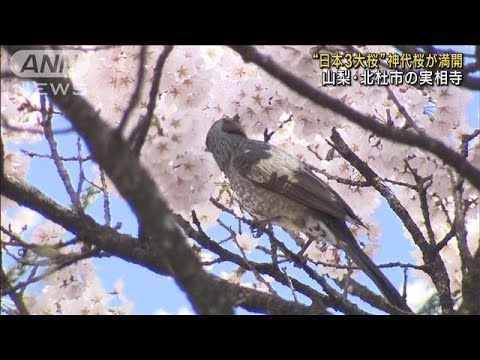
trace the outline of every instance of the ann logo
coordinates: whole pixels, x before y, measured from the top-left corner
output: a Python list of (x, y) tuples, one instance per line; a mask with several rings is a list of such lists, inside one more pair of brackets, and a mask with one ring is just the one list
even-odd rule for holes
[[(21, 78), (36, 79), (36, 84), (39, 94), (43, 95), (64, 96), (68, 94), (78, 95), (85, 94), (85, 89), (77, 83), (76, 88), (66, 79), (71, 68), (85, 53), (78, 50), (21, 50), (12, 55), (10, 62), (12, 72)], [(89, 58), (81, 58), (87, 61)]]
[(64, 78), (68, 76), (68, 71), (79, 58), (84, 55), (82, 51), (76, 50), (21, 50), (12, 55), (11, 61), (11, 67), (13, 72), (18, 76), (24, 78)]
[(65, 76), (68, 71), (71, 65), (68, 56), (63, 55), (59, 54), (53, 54), (53, 60), (51, 54), (30, 54), (26, 59), (19, 72), (23, 74), (27, 71), (31, 71), (36, 74), (43, 74), (48, 73), (52, 75), (57, 75), (54, 77), (61, 77)]

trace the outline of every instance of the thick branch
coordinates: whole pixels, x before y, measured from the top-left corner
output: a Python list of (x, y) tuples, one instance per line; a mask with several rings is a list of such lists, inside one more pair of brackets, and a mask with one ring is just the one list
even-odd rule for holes
[(421, 250), (425, 265), (425, 270), (430, 276), (439, 294), (441, 304), (444, 311), (448, 313), (453, 311), (453, 303), (450, 288), (450, 281), (444, 264), (434, 245), (430, 245), (417, 225), (395, 195), (391, 191), (387, 186), (382, 183), (380, 177), (348, 147), (337, 131), (333, 129), (330, 139), (333, 141), (335, 149), (353, 166), (363, 175), (366, 180), (371, 182), (374, 188), (385, 198), (389, 205), (401, 220), (411, 235), (415, 243)]
[(188, 221), (187, 221), (177, 214), (176, 218), (178, 223), (189, 237), (193, 239), (204, 248), (214, 253), (224, 260), (229, 261), (249, 271), (253, 266), (257, 272), (270, 276), (283, 285), (287, 286), (291, 283), (294, 289), (311, 299), (313, 303), (319, 304), (324, 304), (340, 311), (355, 313), (359, 308), (353, 309), (342, 303), (340, 304), (333, 300), (307, 285), (301, 282), (296, 279), (290, 278), (272, 264), (266, 263), (256, 263), (251, 261), (247, 262), (244, 258), (225, 249), (217, 243), (209, 238), (205, 233), (194, 229)]
[(400, 315), (413, 314), (406, 312), (402, 311), (393, 306), (385, 299), (381, 296), (374, 293), (369, 289), (363, 285), (351, 278), (347, 280), (345, 277), (341, 279), (334, 279), (335, 283), (341, 287), (347, 290), (347, 292), (353, 295), (358, 297), (362, 300), (371, 305), (387, 313), (394, 315)]
[[(345, 298), (329, 285), (324, 278), (308, 265), (308, 259), (302, 255), (296, 254), (289, 249), (279, 240), (275, 237), (272, 231), (268, 229), (262, 230), (269, 238), (272, 243), (297, 267), (301, 269), (313, 280), (319, 284), (328, 296), (324, 296), (309, 286), (293, 278), (290, 278), (276, 267), (271, 266), (266, 268), (264, 273), (269, 275), (279, 282), (286, 286), (293, 286), (294, 289), (308, 297), (315, 302), (321, 302), (337, 311), (341, 311), (347, 314), (368, 314), (362, 310)], [(232, 210), (224, 206), (215, 199), (211, 198), (211, 202), (220, 209), (230, 214), (241, 221), (250, 226), (255, 226), (253, 221), (245, 218), (236, 216)], [(195, 236), (196, 240), (201, 237)], [(257, 268), (258, 271), (262, 271)]]
[[(150, 249), (159, 258), (163, 258), (178, 285), (187, 295), (196, 311), (203, 314), (233, 314), (232, 299), (218, 294), (216, 283), (204, 270), (185, 240), (165, 202), (159, 194), (155, 182), (130, 149), (130, 144), (126, 141), (107, 124), (84, 98), (73, 93), (61, 94), (55, 94), (49, 90), (49, 95), (84, 140), (94, 158), (105, 171), (121, 194), (129, 203), (146, 233), (153, 234)], [(56, 86), (68, 84), (70, 89), (74, 87), (70, 79), (51, 78), (47, 80)], [(23, 47), (7, 46), (7, 50), (12, 54)], [(46, 81), (35, 77), (34, 81)], [(208, 288), (209, 292), (204, 291)]]
[(12, 290), (12, 286), (9, 281), (7, 276), (2, 267), (0, 275), (1, 290), (2, 294), (5, 293), (9, 293), (10, 297), (17, 308), (18, 314), (23, 315), (29, 315), (30, 313), (23, 300), (23, 299), (22, 295), (21, 295), (15, 291)]
[(371, 131), (381, 137), (405, 144), (419, 147), (436, 155), (446, 163), (451, 166), (467, 179), (478, 189), (480, 189), (480, 170), (472, 165), (457, 152), (447, 146), (441, 141), (424, 134), (418, 134), (380, 123), (369, 116), (361, 113), (351, 107), (332, 97), (322, 92), (302, 79), (294, 75), (275, 62), (268, 56), (262, 54), (253, 47), (249, 46), (232, 46), (232, 48), (240, 54), (246, 62), (253, 62), (294, 91), (314, 102), (316, 104), (324, 107), (344, 116), (349, 120), (363, 128)]
[[(145, 248), (139, 240), (131, 236), (119, 233), (110, 227), (100, 225), (91, 217), (82, 213), (77, 213), (58, 204), (35, 188), (22, 181), (8, 175), (4, 175), (1, 180), (1, 190), (2, 194), (15, 201), (20, 205), (25, 206), (41, 214), (46, 218), (58, 224), (76, 235), (84, 242), (131, 263), (137, 264), (161, 275), (173, 276), (170, 266), (163, 259)], [(214, 292), (219, 296), (224, 296), (230, 298), (238, 306), (251, 311), (275, 314), (302, 314), (323, 313), (317, 308), (310, 307), (283, 299), (279, 297), (252, 289), (248, 289), (208, 274), (209, 280), (217, 286), (213, 289), (209, 287), (210, 292)]]
[(465, 314), (480, 315), (480, 246), (474, 255), (468, 273), (464, 274), (464, 279), (462, 279), (462, 303), (459, 311)]

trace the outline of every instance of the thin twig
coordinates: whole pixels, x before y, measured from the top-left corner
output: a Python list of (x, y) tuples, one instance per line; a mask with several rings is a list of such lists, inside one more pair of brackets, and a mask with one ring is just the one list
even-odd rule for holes
[(248, 265), (248, 269), (252, 272), (257, 280), (258, 281), (266, 286), (270, 293), (277, 295), (278, 295), (274, 289), (272, 287), (261, 275), (254, 266), (251, 266), (250, 262), (248, 259), (244, 250), (239, 243), (237, 239), (237, 235), (235, 231), (234, 231), (220, 220), (218, 218), (217, 222), (224, 228), (228, 231), (229, 231), (234, 243), (235, 243), (247, 265)]
[(334, 146), (338, 152), (368, 180), (372, 181), (374, 188), (384, 197), (391, 208), (395, 212), (411, 235), (413, 240), (421, 251), (427, 273), (429, 274), (438, 292), (441, 305), (444, 312), (449, 313), (453, 312), (453, 303), (450, 288), (450, 280), (443, 260), (435, 250), (434, 245), (431, 245), (426, 239), (419, 227), (414, 221), (409, 213), (390, 189), (383, 184), (379, 176), (362, 160), (349, 148), (336, 129), (332, 129), (332, 134), (330, 138), (333, 142), (332, 146)]
[(425, 131), (419, 127), (413, 119), (405, 108), (399, 101), (389, 86), (386, 86), (385, 89), (387, 92), (389, 97), (393, 102), (396, 106), (400, 113), (405, 119), (408, 125), (414, 129), (418, 133), (422, 135)]
[[(3, 241), (3, 245), (23, 247), (28, 249), (32, 249), (34, 250), (44, 248), (44, 245), (40, 245), (33, 243), (29, 243), (22, 240), (20, 236), (14, 233), (11, 229), (7, 229), (2, 225), (0, 225), (0, 231), (7, 235), (13, 242), (9, 242)], [(60, 249), (72, 245), (76, 244), (78, 241), (76, 237), (72, 239), (64, 242), (60, 241), (56, 244), (48, 245), (53, 249)]]
[(118, 133), (122, 134), (128, 121), (130, 115), (133, 110), (138, 103), (140, 95), (144, 81), (145, 73), (146, 57), (148, 46), (142, 45), (140, 49), (136, 85), (135, 89), (131, 96), (129, 103), (126, 109), (123, 113), (121, 120), (117, 129)]
[(129, 140), (132, 145), (132, 149), (135, 155), (139, 156), (144, 143), (153, 118), (153, 113), (155, 109), (160, 83), (163, 68), (167, 58), (173, 49), (173, 46), (165, 46), (162, 53), (158, 57), (154, 70), (154, 73), (149, 95), (149, 100), (147, 106), (147, 111), (145, 115), (131, 134)]
[(480, 128), (475, 130), (470, 134), (466, 134), (462, 135), (461, 144), (461, 151), (462, 155), (466, 158), (468, 157), (468, 143), (476, 137), (480, 135)]
[(455, 235), (456, 233), (456, 229), (455, 225), (452, 225), (452, 226), (448, 233), (444, 236), (442, 240), (441, 240), (436, 244), (436, 248), (435, 251), (438, 252), (442, 250)]
[[(75, 235), (80, 236), (82, 241), (112, 255), (150, 270), (159, 275), (177, 277), (183, 270), (171, 261), (167, 261), (157, 252), (147, 249), (135, 238), (129, 235), (120, 233), (110, 227), (98, 224), (88, 215), (80, 214), (62, 206), (43, 194), (39, 190), (24, 181), (3, 173), (1, 193), (19, 204), (40, 213), (48, 219), (60, 225)], [(215, 299), (210, 300), (209, 296), (220, 297), (226, 296), (246, 310), (265, 313), (318, 314), (329, 314), (323, 307), (310, 308), (268, 293), (246, 288), (233, 284), (214, 275), (209, 274), (207, 278), (212, 280), (208, 284), (201, 278), (192, 278), (196, 282), (200, 282), (200, 286), (195, 289), (195, 296), (207, 296), (206, 300), (218, 309)], [(301, 283), (297, 286), (294, 281), (294, 286), (300, 289), (317, 304), (321, 304), (326, 297), (307, 285)], [(181, 265), (187, 266), (187, 276), (192, 276), (193, 271), (188, 263), (195, 259), (193, 253), (191, 259), (176, 247), (176, 243), (172, 241), (173, 250), (176, 254), (180, 254)], [(187, 221), (184, 230), (188, 236), (197, 237), (195, 230)], [(160, 238), (171, 236), (167, 231), (157, 230), (159, 242), (164, 241)], [(165, 215), (155, 211), (155, 219), (164, 219)], [(285, 282), (283, 274), (272, 273), (279, 278), (281, 283)], [(228, 313), (220, 310), (215, 311), (199, 311), (203, 313)], [(160, 244), (156, 243), (163, 253), (170, 251)], [(244, 261), (240, 256), (234, 254), (240, 263)], [(271, 269), (271, 264), (265, 264), (266, 269)], [(190, 293), (189, 286), (184, 292)], [(195, 298), (193, 302), (195, 307), (197, 303)], [(186, 287), (182, 285), (182, 291)], [(205, 289), (210, 289), (206, 293)], [(142, 175), (141, 171), (137, 170)]]
[[(254, 267), (259, 272), (271, 276), (277, 281), (285, 286), (288, 286), (288, 281), (284, 274), (278, 269), (267, 263), (255, 263), (251, 261), (247, 263), (244, 258), (227, 250), (220, 246), (218, 242), (211, 240), (208, 235), (203, 232), (195, 230), (188, 221), (179, 215), (176, 215), (176, 220), (180, 227), (184, 230), (186, 234), (204, 248), (212, 252), (221, 257), (225, 261), (229, 261), (248, 270), (249, 266)], [(330, 299), (309, 286), (293, 278), (290, 278), (294, 288), (320, 306), (322, 304), (327, 304), (336, 310), (343, 311), (350, 314), (367, 314), (356, 307), (351, 307), (346, 304), (340, 303), (333, 299), (330, 302)], [(250, 225), (247, 219), (242, 218), (242, 222)]]
[[(81, 157), (83, 156), (69, 157), (59, 156), (60, 161), (68, 162), (72, 161), (79, 162), (84, 162), (92, 160), (92, 156)], [(53, 159), (52, 155), (50, 154), (42, 154), (34, 152), (29, 151), (24, 149), (20, 149), (21, 152), (27, 156), (31, 157), (32, 158), (36, 157), (41, 158)]]
[(432, 196), (433, 197), (437, 199), (437, 203), (436, 205), (440, 206), (440, 208), (444, 214), (446, 218), (447, 223), (451, 226), (453, 227), (454, 226), (454, 222), (451, 218), (447, 208), (443, 202), (443, 200), (437, 193), (433, 193)]
[[(283, 252), (284, 256), (294, 263), (294, 265), (302, 269), (312, 280), (316, 281), (329, 296), (328, 298), (321, 300), (324, 302), (328, 301), (330, 306), (336, 309), (352, 314), (366, 313), (348, 300), (343, 297), (334, 289), (313, 269), (307, 264), (308, 259), (301, 255), (296, 254), (289, 249), (279, 240), (274, 235), (268, 228), (263, 231), (269, 238), (271, 243), (273, 243)], [(238, 219), (239, 217), (230, 209), (226, 207), (213, 198), (209, 200), (217, 207)], [(241, 220), (249, 226), (253, 226), (255, 225), (253, 221), (241, 216)], [(298, 290), (303, 287), (302, 284), (292, 280), (293, 287)], [(286, 283), (288, 284), (288, 280), (286, 279)], [(280, 279), (276, 278), (277, 282)]]
[(84, 181), (85, 177), (85, 173), (84, 173), (82, 157), (81, 138), (77, 136), (77, 148), (78, 160), (79, 172), (79, 176), (76, 194), (76, 199), (80, 198), (80, 194), (81, 194)]
[(281, 270), (285, 275), (288, 281), (288, 284), (295, 302), (298, 303), (299, 303), (296, 293), (295, 288), (294, 288), (291, 280), (288, 274), (287, 273), (287, 269), (286, 267), (282, 267)]
[[(44, 134), (44, 130), (29, 129), (27, 128), (16, 126), (11, 124), (6, 117), (2, 114), (1, 116), (2, 122), (2, 126), (11, 131), (18, 132), (24, 132), (32, 134), (37, 134), (42, 135)], [(75, 130), (71, 127), (63, 129), (57, 129), (53, 131), (53, 134), (57, 135), (58, 134), (68, 134), (74, 131)]]
[(271, 254), (272, 262), (273, 266), (278, 267), (278, 247), (275, 242), (270, 242), (271, 248), (270, 250)]
[(453, 150), (440, 140), (433, 138), (426, 134), (420, 134), (413, 132), (408, 132), (396, 127), (384, 124), (376, 120), (371, 116), (361, 113), (350, 106), (318, 89), (317, 86), (311, 84), (305, 80), (293, 74), (287, 69), (276, 62), (269, 56), (261, 53), (254, 47), (250, 46), (231, 46), (231, 48), (241, 55), (245, 62), (252, 62), (259, 66), (268, 73), (280, 81), (294, 91), (318, 105), (326, 108), (346, 117), (350, 121), (367, 130), (371, 131), (378, 136), (401, 143), (408, 145), (412, 145), (428, 151), (436, 155), (446, 163), (454, 168), (461, 174), (471, 182), (474, 187), (480, 190), (480, 169), (478, 169), (472, 164), (464, 159), (461, 154)]
[(394, 185), (396, 185), (406, 187), (413, 190), (416, 190), (416, 186), (411, 184), (400, 181), (398, 181), (386, 178), (383, 178), (382, 181), (390, 183)]
[(211, 266), (213, 265), (222, 263), (228, 261), (219, 257), (215, 259), (210, 261), (204, 261), (202, 262), (202, 266)]
[[(406, 263), (396, 262), (389, 262), (391, 263), (380, 264), (376, 266), (379, 268), (392, 268), (396, 267), (403, 268), (411, 268), (419, 270), (425, 271), (425, 266), (423, 265), (418, 265)], [(361, 270), (361, 268), (355, 265), (351, 265), (333, 264), (321, 261), (312, 261), (314, 264), (338, 269), (355, 270)]]
[[(357, 181), (332, 175), (325, 171), (305, 162), (302, 163), (312, 171), (319, 173), (325, 176), (329, 180), (333, 180), (339, 183), (355, 187), (368, 187), (372, 185), (367, 181)], [(318, 160), (322, 161), (323, 159), (319, 156), (317, 152), (313, 150), (310, 146), (307, 146), (307, 150), (313, 154)], [(334, 150), (333, 148), (330, 150)]]
[(314, 171), (323, 175), (329, 180), (333, 180), (339, 183), (355, 187), (369, 187), (373, 185), (367, 181), (358, 181), (352, 180), (329, 174), (328, 172), (322, 169), (320, 169), (312, 165), (305, 163), (304, 163), (310, 170)]
[(103, 201), (105, 225), (110, 226), (111, 220), (110, 203), (108, 189), (104, 170), (100, 168), (100, 177), (102, 185), (101, 190), (103, 194), (103, 198), (104, 202)]
[(46, 99), (45, 95), (41, 95), (40, 99), (42, 118), (42, 122), (43, 124), (45, 137), (49, 145), (52, 157), (56, 167), (59, 175), (63, 183), (73, 205), (75, 209), (79, 212), (83, 212), (78, 196), (77, 196), (67, 171), (63, 164), (62, 160), (60, 159), (58, 151), (57, 146), (52, 129), (52, 117), (51, 112), (53, 109), (53, 104), (54, 103), (50, 102), (48, 111), (46, 108)]
[(411, 314), (413, 313), (403, 311), (390, 304), (386, 299), (381, 296), (374, 293), (370, 289), (356, 281), (356, 280), (350, 277), (347, 283), (347, 279), (344, 277), (340, 279), (333, 278), (332, 280), (340, 287), (346, 290), (348, 294), (354, 295), (370, 305), (380, 310), (390, 314)]
[(29, 280), (22, 282), (17, 283), (15, 286), (11, 287), (9, 291), (2, 293), (2, 296), (8, 295), (13, 292), (24, 289), (29, 285), (44, 279), (50, 275), (56, 272), (77, 262), (88, 258), (95, 257), (101, 258), (102, 257), (109, 257), (112, 255), (105, 253), (101, 253), (97, 250), (92, 250), (87, 252), (79, 254), (71, 254), (65, 255), (66, 260), (60, 263), (55, 264), (46, 270), (41, 274), (33, 277)]
[[(298, 267), (305, 271), (308, 276), (319, 284), (329, 297), (332, 303), (341, 308), (346, 312), (353, 313), (363, 312), (354, 304), (339, 294), (334, 288), (330, 286), (324, 278), (308, 265), (308, 260), (305, 256), (296, 254), (286, 247), (281, 241), (277, 239), (269, 229), (265, 229), (264, 232), (269, 237), (271, 242), (274, 242), (283, 253), (288, 258)], [(244, 220), (249, 224), (248, 218)], [(292, 283), (296, 289), (295, 282), (292, 282)]]
[(435, 236), (432, 225), (430, 219), (430, 215), (428, 203), (427, 193), (427, 189), (433, 184), (432, 180), (432, 176), (424, 177), (419, 176), (417, 170), (412, 168), (409, 163), (407, 159), (404, 159), (405, 166), (412, 175), (416, 183), (415, 189), (419, 196), (421, 210), (427, 232), (428, 238), (431, 245), (435, 245)]
[[(38, 266), (33, 266), (28, 277), (27, 277), (26, 281), (31, 281), (32, 278), (35, 277), (39, 268)], [(26, 290), (26, 287), (25, 287), (18, 292), (18, 293), (23, 295)]]
[(466, 274), (473, 258), (467, 243), (467, 229), (465, 225), (465, 210), (463, 204), (463, 178), (459, 176), (450, 170), (450, 175), (452, 187), (453, 195), (455, 219), (455, 225), (457, 244), (461, 261), (462, 276), (464, 277)]

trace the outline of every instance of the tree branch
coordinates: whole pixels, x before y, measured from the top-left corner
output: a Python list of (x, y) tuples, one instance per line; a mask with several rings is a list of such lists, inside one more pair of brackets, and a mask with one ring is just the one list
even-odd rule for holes
[(242, 56), (245, 62), (253, 62), (294, 91), (315, 103), (346, 117), (347, 119), (365, 129), (373, 132), (378, 136), (404, 144), (416, 146), (432, 153), (436, 155), (446, 163), (455, 169), (462, 175), (471, 182), (473, 186), (480, 190), (480, 169), (475, 167), (462, 157), (459, 153), (447, 146), (441, 141), (424, 134), (418, 134), (380, 123), (369, 116), (361, 113), (351, 107), (332, 97), (322, 92), (302, 79), (294, 75), (275, 62), (268, 56), (262, 54), (253, 47), (249, 46), (230, 46)]
[(344, 277), (343, 279), (334, 279), (335, 283), (346, 290), (350, 294), (356, 296), (370, 305), (375, 307), (389, 314), (396, 315), (412, 315), (412, 313), (400, 310), (393, 306), (385, 299), (381, 296), (374, 293), (369, 289), (363, 285), (351, 278), (347, 281)]
[(73, 187), (71, 180), (68, 173), (61, 160), (57, 148), (57, 144), (55, 140), (52, 128), (52, 116), (53, 106), (51, 103), (47, 111), (45, 96), (41, 94), (40, 100), (41, 106), (42, 122), (44, 130), (45, 137), (50, 147), (51, 155), (57, 169), (59, 175), (63, 183), (72, 203), (77, 211), (82, 211), (82, 208), (80, 204), (79, 198)]
[[(69, 93), (64, 95), (48, 90), (48, 94), (69, 120), (86, 143), (93, 157), (105, 171), (123, 197), (127, 200), (145, 232), (151, 235), (152, 239), (149, 250), (159, 258), (163, 258), (178, 285), (186, 294), (196, 311), (202, 314), (233, 314), (232, 299), (225, 296), (219, 296), (217, 283), (210, 275), (206, 273), (185, 240), (165, 202), (159, 194), (156, 184), (130, 148), (130, 144), (121, 137), (104, 121), (90, 104), (83, 97)], [(74, 88), (70, 79), (48, 78), (49, 82), (55, 84), (69, 84), (69, 88)], [(12, 54), (23, 47), (6, 46), (6, 49)], [(46, 81), (43, 79), (34, 77), (33, 81)], [(156, 94), (158, 87), (151, 91)], [(207, 287), (210, 292), (204, 292)]]
[(441, 304), (444, 312), (449, 313), (453, 311), (453, 302), (450, 290), (450, 280), (444, 264), (439, 254), (435, 250), (435, 246), (428, 243), (423, 234), (408, 212), (389, 188), (382, 183), (378, 175), (348, 147), (336, 129), (332, 129), (332, 134), (330, 138), (333, 141), (335, 149), (353, 166), (362, 174), (367, 181), (371, 181), (374, 188), (384, 197), (391, 208), (395, 212), (411, 235), (414, 242), (421, 250), (425, 266), (425, 270), (430, 276), (439, 294)]
[[(61, 206), (30, 185), (9, 175), (4, 174), (1, 179), (1, 193), (21, 205), (29, 208), (41, 214), (46, 218), (58, 224), (74, 234), (85, 243), (95, 247), (100, 250), (122, 259), (131, 263), (137, 264), (161, 275), (172, 276), (171, 266), (153, 252), (145, 248), (139, 240), (128, 235), (119, 233), (110, 227), (98, 224), (89, 216), (85, 214), (80, 214)], [(215, 288), (209, 288), (210, 291), (214, 291), (217, 296), (230, 298), (234, 304), (250, 311), (275, 314), (325, 314), (317, 306), (310, 307), (283, 299), (273, 295), (252, 289), (248, 289), (208, 274), (210, 281), (215, 284)]]
[(137, 156), (139, 156), (144, 143), (153, 118), (153, 113), (155, 109), (162, 71), (167, 58), (173, 49), (173, 46), (165, 46), (162, 53), (158, 57), (154, 70), (154, 73), (149, 95), (149, 100), (147, 106), (147, 110), (146, 115), (142, 118), (137, 127), (133, 130), (129, 140), (132, 144), (133, 153)]
[(132, 94), (128, 105), (126, 109), (123, 113), (121, 120), (117, 129), (118, 133), (122, 135), (128, 121), (130, 115), (133, 110), (138, 103), (144, 80), (147, 49), (147, 46), (142, 45), (140, 49), (139, 56), (139, 61), (136, 82), (137, 80), (136, 86)]
[(13, 289), (2, 266), (0, 275), (1, 279), (0, 278), (2, 297), (4, 293), (8, 293), (10, 297), (15, 305), (19, 314), (22, 315), (29, 315), (30, 313), (23, 300), (23, 297)]
[[(290, 278), (271, 264), (265, 263), (246, 262), (242, 257), (227, 250), (222, 247), (217, 243), (209, 238), (204, 232), (195, 230), (188, 221), (187, 221), (177, 214), (176, 218), (178, 223), (189, 237), (193, 239), (204, 248), (214, 253), (226, 261), (229, 261), (247, 270), (254, 267), (257, 272), (270, 276), (283, 285), (288, 287), (290, 284), (299, 292), (311, 299), (318, 306), (324, 304), (338, 310), (353, 313), (358, 309), (350, 309), (346, 304), (338, 304), (316, 290), (296, 279)], [(326, 310), (322, 310), (326, 313)]]
[(405, 166), (412, 175), (416, 183), (415, 190), (419, 196), (420, 206), (426, 229), (428, 238), (431, 245), (435, 245), (435, 235), (430, 219), (430, 214), (428, 205), (427, 190), (433, 183), (432, 180), (432, 175), (426, 178), (419, 176), (417, 170), (412, 168), (409, 163), (408, 160), (404, 159)]
[(478, 247), (471, 263), (468, 273), (465, 274), (462, 280), (462, 303), (459, 309), (459, 312), (464, 314), (479, 315), (480, 313), (480, 247)]
[(385, 88), (388, 94), (388, 98), (389, 98), (393, 101), (400, 113), (405, 119), (408, 125), (409, 126), (413, 128), (416, 132), (420, 134), (424, 134), (425, 132), (424, 130), (418, 127), (416, 123), (410, 115), (405, 108), (399, 101), (389, 86), (385, 87)]
[[(274, 269), (270, 263), (270, 268), (265, 269), (265, 274), (272, 276), (276, 280), (286, 286), (292, 285), (294, 289), (308, 297), (314, 302), (323, 303), (327, 306), (329, 306), (338, 311), (341, 311), (347, 314), (368, 314), (360, 309), (354, 304), (343, 297), (325, 281), (326, 280), (307, 264), (308, 259), (301, 255), (296, 254), (289, 249), (279, 240), (275, 236), (271, 230), (265, 228), (264, 232), (269, 238), (272, 244), (282, 251), (286, 258), (290, 260), (295, 266), (301, 269), (313, 280), (320, 285), (328, 296), (324, 296), (312, 288), (293, 278), (287, 276), (277, 267)], [(236, 216), (232, 210), (225, 207), (215, 199), (211, 198), (211, 202), (220, 209), (230, 214), (250, 226), (255, 226), (253, 221), (245, 218)]]

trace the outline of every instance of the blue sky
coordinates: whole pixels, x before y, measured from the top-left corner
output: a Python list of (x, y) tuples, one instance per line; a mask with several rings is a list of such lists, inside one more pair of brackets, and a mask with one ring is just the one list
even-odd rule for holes
[[(159, 309), (172, 313), (177, 313), (180, 308), (191, 308), (185, 296), (177, 287), (172, 279), (155, 274), (137, 265), (131, 264), (116, 258), (94, 259), (94, 263), (106, 289), (111, 289), (118, 278), (123, 278), (125, 285), (125, 295), (134, 302), (133, 314), (150, 314)], [(404, 238), (402, 226), (399, 220), (383, 200), (381, 205), (377, 210), (375, 216), (384, 229), (384, 235), (380, 243), (381, 250), (374, 260), (378, 263), (384, 263), (393, 261), (414, 262), (410, 255), (413, 249), (409, 241)], [(28, 181), (61, 204), (69, 204), (69, 199), (52, 161), (48, 159), (40, 159), (36, 158), (31, 160)], [(124, 201), (113, 196), (111, 197), (112, 225), (121, 220), (122, 224), (120, 231), (126, 233), (137, 235), (137, 223), (134, 216)], [(57, 135), (59, 151), (63, 156), (76, 156), (77, 152), (76, 143), (78, 137), (73, 134)], [(472, 125), (478, 126), (478, 110), (480, 106), (480, 95), (477, 91), (469, 105), (469, 118)], [(40, 153), (49, 153), (48, 145), (44, 140), (35, 144), (21, 144), (17, 147), (9, 143), (9, 149), (20, 148)], [(103, 200), (99, 198), (88, 207), (88, 213), (100, 222), (103, 222)], [(399, 270), (384, 269), (385, 273), (397, 287), (403, 283), (403, 272)], [(226, 237), (225, 230), (218, 226), (211, 228), (208, 232), (212, 239), (219, 240)], [(78, 178), (78, 165), (73, 161), (65, 164), (75, 185)], [(70, 123), (58, 116), (54, 122), (54, 128), (60, 129), (66, 127)], [(215, 266), (215, 273), (222, 271), (231, 271), (235, 267), (222, 264)], [(85, 168), (86, 175), (91, 181), (95, 177), (89, 164)], [(288, 243), (291, 248), (296, 248), (286, 234), (280, 234), (280, 239)], [(228, 224), (236, 226), (229, 215), (222, 215), (221, 219)], [(360, 275), (357, 279), (365, 283), (370, 283), (364, 275)], [(287, 297), (291, 297), (290, 291), (286, 289), (280, 293)], [(262, 245), (269, 246), (267, 240), (263, 237), (259, 240)], [(310, 279), (298, 278), (309, 283)], [(245, 313), (242, 309), (236, 313)], [(83, 143), (84, 156), (86, 147)], [(255, 255), (252, 260), (258, 259)]]

